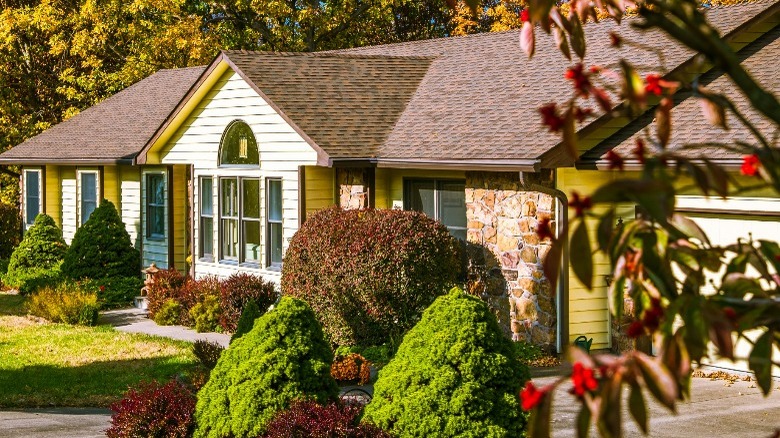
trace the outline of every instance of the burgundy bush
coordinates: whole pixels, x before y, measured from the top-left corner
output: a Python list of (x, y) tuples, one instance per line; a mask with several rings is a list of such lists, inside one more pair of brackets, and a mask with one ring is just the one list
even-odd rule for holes
[(381, 345), (390, 341), (391, 336), (398, 338), (418, 321), (422, 312), (437, 297), (453, 286), (460, 271), (459, 250), (457, 241), (443, 225), (418, 212), (395, 210), (345, 210), (335, 207), (322, 210), (311, 216), (293, 237), (285, 257), (282, 272), (282, 293), (304, 300), (313, 308), (331, 342), (338, 345)]
[(281, 411), (271, 420), (263, 437), (272, 438), (383, 438), (392, 436), (372, 424), (359, 424), (359, 417), (363, 407), (358, 404), (331, 403), (325, 406), (320, 405), (312, 401), (295, 401), (287, 410)]
[(130, 389), (121, 401), (113, 404), (111, 408), (114, 412), (111, 419), (111, 426), (105, 433), (110, 438), (159, 437), (175, 438), (191, 436), (194, 428), (194, 414), (196, 399), (194, 394), (178, 381), (173, 380), (163, 385), (157, 382), (143, 383), (138, 390)]
[(223, 329), (228, 332), (236, 332), (237, 324), (243, 310), (250, 300), (254, 300), (258, 306), (260, 310), (264, 313), (270, 305), (274, 303), (278, 296), (274, 284), (264, 280), (260, 277), (251, 275), (244, 273), (238, 273), (232, 275), (227, 279), (221, 283), (221, 290), (220, 305), (221, 311), (220, 324)]
[(176, 299), (181, 304), (180, 324), (186, 326), (193, 326), (194, 322), (191, 317), (190, 310), (198, 304), (204, 301), (207, 296), (211, 296), (220, 297), (221, 285), (218, 278), (214, 276), (208, 276), (196, 280), (188, 279), (184, 283), (178, 290)]
[(154, 283), (150, 285), (147, 291), (149, 317), (153, 319), (156, 313), (163, 305), (167, 300), (172, 299), (178, 302), (180, 290), (187, 280), (186, 276), (174, 269), (160, 270), (154, 277)]

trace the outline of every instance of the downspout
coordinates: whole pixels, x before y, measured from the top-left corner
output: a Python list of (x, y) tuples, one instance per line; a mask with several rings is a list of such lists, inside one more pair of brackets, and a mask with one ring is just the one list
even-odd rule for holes
[[(563, 353), (563, 347), (569, 343), (569, 298), (568, 277), (569, 263), (568, 236), (565, 235), (568, 225), (568, 199), (564, 191), (551, 187), (547, 187), (529, 180), (527, 172), (520, 172), (520, 183), (524, 190), (531, 191), (537, 191), (551, 196), (557, 200), (556, 207), (556, 234), (560, 239), (563, 235), (563, 245), (561, 265), (556, 291), (556, 309), (557, 313), (556, 348), (559, 353)], [(553, 170), (553, 186), (557, 184), (557, 175)]]

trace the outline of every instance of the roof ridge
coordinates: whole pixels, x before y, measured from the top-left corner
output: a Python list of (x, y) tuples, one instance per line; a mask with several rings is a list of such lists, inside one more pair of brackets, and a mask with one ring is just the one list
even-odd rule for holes
[(222, 50), (228, 57), (232, 54), (263, 56), (296, 57), (329, 58), (335, 58), (376, 59), (413, 59), (428, 60), (437, 58), (437, 56), (423, 55), (407, 55), (385, 54), (366, 54), (360, 53), (342, 52), (340, 50), (348, 50), (350, 49), (342, 49), (333, 51), (309, 52), (284, 52), (266, 51), (260, 50), (256, 51), (248, 50)]

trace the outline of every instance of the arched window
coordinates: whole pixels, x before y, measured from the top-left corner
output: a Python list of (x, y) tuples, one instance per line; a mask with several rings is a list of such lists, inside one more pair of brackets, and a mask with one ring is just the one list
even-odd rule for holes
[(259, 153), (257, 143), (251, 128), (244, 122), (239, 120), (235, 120), (229, 124), (223, 135), (220, 147), (219, 162), (219, 166), (229, 166), (236, 165), (241, 166), (252, 165), (256, 166), (259, 165)]

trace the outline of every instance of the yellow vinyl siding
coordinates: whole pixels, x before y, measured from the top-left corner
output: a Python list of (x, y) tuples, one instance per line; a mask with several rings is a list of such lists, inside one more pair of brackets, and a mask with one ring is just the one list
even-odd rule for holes
[(391, 181), (390, 177), (392, 173), (392, 170), (385, 168), (377, 168), (375, 171), (375, 195), (374, 200), (375, 204), (375, 208), (387, 209), (392, 208), (392, 204), (389, 193), (390, 191)]
[[(608, 303), (606, 277), (611, 274), (608, 259), (599, 253), (594, 256), (594, 267), (593, 290), (589, 290), (577, 279), (570, 265), (569, 270), (569, 343), (581, 335), (593, 339), (592, 348), (597, 349), (609, 348), (611, 343), (609, 326), (610, 322)], [(567, 168), (557, 170), (557, 185), (571, 200), (572, 192), (576, 192), (584, 196), (592, 194), (598, 187), (614, 179), (617, 174), (603, 171), (586, 171)], [(597, 221), (588, 221), (588, 232), (592, 242), (595, 242)], [(574, 211), (569, 209), (569, 223), (574, 219)], [(577, 261), (571, 260), (569, 265)]]
[(113, 203), (118, 212), (121, 212), (121, 197), (119, 192), (120, 188), (119, 173), (117, 166), (105, 166), (103, 169), (103, 187), (102, 198), (107, 200)]
[(334, 186), (334, 169), (314, 166), (305, 166), (305, 197), (306, 218), (317, 211), (335, 204)]
[(61, 228), (62, 224), (61, 202), (62, 202), (61, 184), (59, 170), (59, 166), (47, 165), (46, 167), (44, 184), (45, 198), (44, 212), (53, 218), (56, 224)]
[(187, 216), (188, 200), (187, 191), (186, 166), (173, 166), (173, 186), (166, 191), (169, 195), (166, 200), (172, 205), (173, 223), (173, 233), (168, 235), (168, 239), (173, 239), (173, 258), (174, 266), (181, 272), (186, 272), (187, 242), (188, 234), (186, 230), (187, 226)]

